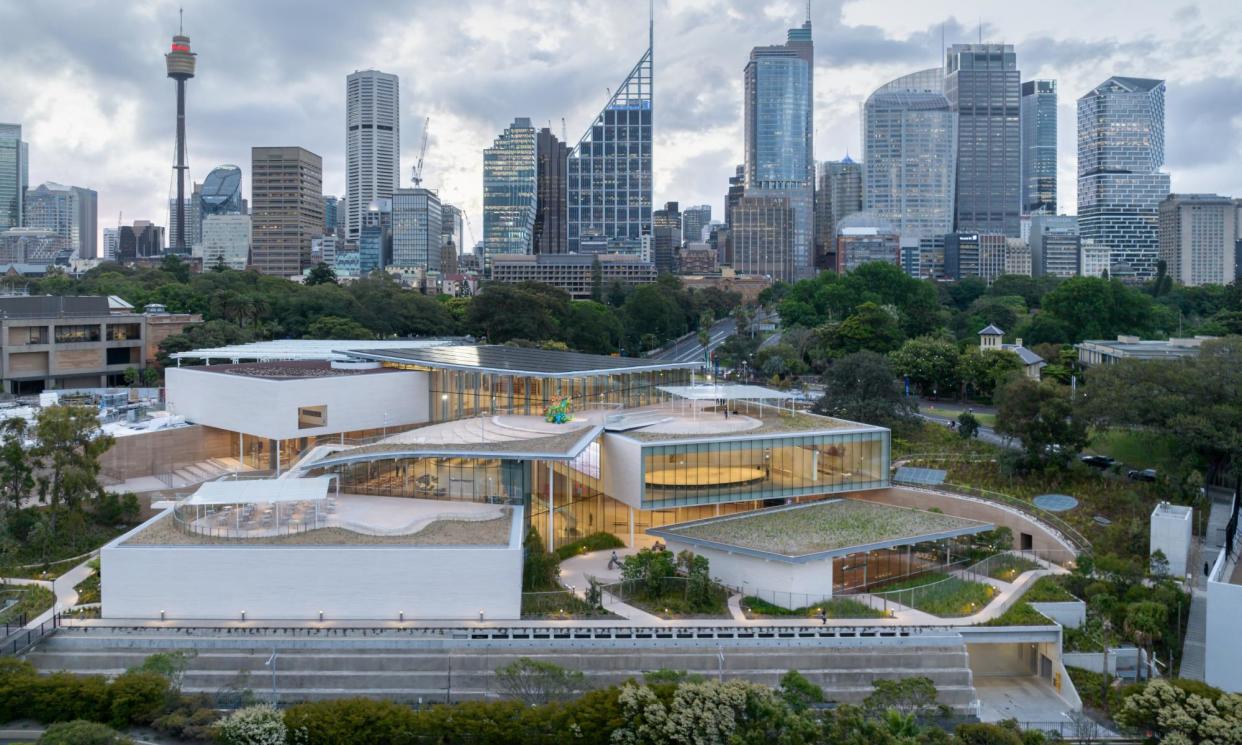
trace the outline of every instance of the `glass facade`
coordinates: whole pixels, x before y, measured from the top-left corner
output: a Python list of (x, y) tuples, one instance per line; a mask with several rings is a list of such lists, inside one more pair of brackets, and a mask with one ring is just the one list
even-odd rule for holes
[(395, 189), (392, 200), (392, 265), (400, 267), (419, 267), (434, 271), (440, 271), (442, 217), (440, 200), (437, 194), (428, 188)]
[(648, 510), (732, 501), (780, 499), (888, 486), (888, 431), (858, 433), (822, 434), (647, 446), (643, 448), (643, 474), (642, 506)]
[(753, 48), (745, 70), (744, 117), (746, 194), (785, 195), (793, 212), (793, 240), (789, 250), (791, 274), (776, 279), (793, 281), (813, 274), (814, 189), (815, 169), (813, 150), (813, 48), (809, 21), (800, 28), (790, 29), (786, 45)]
[[(242, 215), (242, 170), (236, 165), (227, 164), (218, 166), (210, 172), (200, 188), (198, 205), (200, 221), (211, 215)], [(335, 217), (335, 200), (333, 200), (332, 209)], [(325, 209), (329, 206), (325, 200)]]
[(876, 90), (865, 102), (863, 114), (863, 181), (864, 209), (892, 222), (905, 246), (917, 245), (920, 240), (952, 232), (956, 176), (957, 116), (941, 90), (942, 76), (940, 68), (932, 68), (899, 78)]
[(12, 124), (0, 124), (0, 231), (23, 226), (24, 200), (28, 185), (28, 153), (27, 144), (21, 138), (21, 126)]
[(1158, 223), (1159, 204), (1170, 192), (1170, 176), (1159, 171), (1164, 159), (1164, 82), (1159, 80), (1113, 77), (1101, 84), (1078, 100), (1078, 213), (1080, 234), (1083, 241), (1110, 247), (1110, 265), (1141, 280), (1154, 276), (1159, 256)]
[(652, 195), (653, 58), (650, 46), (569, 154), (566, 173), (568, 251), (575, 254), (603, 243), (607, 251), (636, 254), (641, 252), (643, 236), (651, 233)]
[(946, 58), (944, 92), (958, 118), (955, 230), (1019, 236), (1021, 163), (1020, 78), (1014, 46), (1006, 44), (959, 44), (949, 47)]
[(537, 177), (536, 134), (529, 118), (515, 118), (512, 124), (497, 137), (491, 147), (484, 150), (483, 165), (483, 191), (484, 246), (487, 258), (500, 254), (532, 254), (538, 183)]
[(1022, 83), (1020, 110), (1021, 130), (1021, 188), (1022, 212), (1029, 214), (1040, 212), (1053, 215), (1057, 215), (1057, 85), (1055, 80), (1033, 80)]

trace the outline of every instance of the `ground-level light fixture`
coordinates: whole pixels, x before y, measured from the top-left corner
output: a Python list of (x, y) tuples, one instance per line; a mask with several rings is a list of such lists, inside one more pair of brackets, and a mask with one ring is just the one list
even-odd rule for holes
[(241, 614), (241, 620), (244, 622), (246, 619), (246, 611), (242, 609)]
[(404, 622), (404, 613), (403, 611), (399, 611), (399, 622)]
[(484, 621), (484, 610), (480, 608), (479, 613), (479, 620), (480, 622)]
[(320, 610), (318, 614), (319, 618), (319, 620), (321, 623), (324, 619), (324, 611)]
[(166, 616), (165, 610), (160, 610), (160, 620), (163, 621), (165, 620), (165, 616)]

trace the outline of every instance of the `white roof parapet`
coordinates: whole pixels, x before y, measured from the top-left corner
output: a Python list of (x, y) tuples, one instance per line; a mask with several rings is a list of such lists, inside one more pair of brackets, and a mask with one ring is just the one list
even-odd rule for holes
[(709, 384), (707, 385), (672, 386), (659, 386), (659, 390), (680, 398), (691, 400), (763, 400), (767, 399), (784, 400), (798, 398), (795, 394), (760, 386), (739, 384)]
[(465, 339), (457, 338), (427, 338), (423, 339), (384, 340), (287, 340), (265, 341), (194, 350), (175, 353), (170, 357), (177, 360), (263, 361), (347, 361), (355, 358), (348, 351), (367, 349), (397, 349), (424, 348), (462, 344)]
[(190, 505), (217, 505), (309, 501), (321, 501), (327, 499), (329, 486), (333, 477), (324, 476), (309, 478), (238, 480), (205, 482), (183, 503)]

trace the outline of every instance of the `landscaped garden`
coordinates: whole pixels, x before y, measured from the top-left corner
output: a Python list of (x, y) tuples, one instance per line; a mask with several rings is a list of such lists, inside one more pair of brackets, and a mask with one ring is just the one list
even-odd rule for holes
[(621, 581), (605, 588), (622, 601), (663, 618), (679, 618), (692, 617), (715, 618), (729, 617), (728, 604), (729, 590), (710, 579), (709, 559), (684, 551), (675, 556), (667, 550), (644, 549), (638, 553), (623, 559)]
[(856, 500), (831, 500), (716, 520), (703, 524), (669, 531), (683, 536), (793, 557), (919, 536), (967, 529), (980, 526), (979, 522), (937, 513)]
[(932, 572), (917, 577), (883, 585), (870, 591), (871, 595), (934, 615), (947, 618), (967, 616), (979, 612), (998, 594), (996, 589), (989, 584), (963, 579), (939, 572)]
[(24, 617), (27, 623), (52, 607), (55, 601), (55, 596), (52, 590), (42, 585), (0, 585), (0, 597), (6, 606), (0, 613), (0, 624), (11, 623), (18, 623)]
[(992, 578), (1011, 583), (1024, 572), (1040, 569), (1040, 565), (1036, 562), (1023, 556), (1011, 553), (1000, 553), (987, 560), (987, 576)]
[(822, 610), (824, 617), (831, 619), (856, 619), (883, 618), (887, 614), (851, 598), (835, 597), (814, 605), (795, 609), (790, 609), (770, 603), (754, 596), (746, 596), (741, 601), (741, 607), (747, 618), (770, 618), (801, 617), (818, 619)]

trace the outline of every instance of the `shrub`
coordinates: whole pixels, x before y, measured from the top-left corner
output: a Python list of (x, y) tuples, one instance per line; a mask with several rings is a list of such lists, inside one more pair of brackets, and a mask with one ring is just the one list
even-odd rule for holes
[(1023, 595), (1023, 599), (1027, 602), (1064, 602), (1078, 600), (1061, 583), (1058, 577), (1052, 576), (1044, 576), (1035, 581)]
[(986, 723), (960, 724), (955, 731), (955, 742), (959, 742), (963, 745), (1023, 745), (1023, 738), (1018, 732), (998, 724)]
[(82, 719), (96, 721), (102, 721), (108, 718), (109, 706), (109, 695), (108, 684), (102, 676), (80, 676), (62, 672), (18, 681), (18, 696), (24, 695), (28, 698), (24, 705), (17, 703), (17, 715), (29, 717), (44, 723)]
[(555, 554), (546, 551), (543, 542), (536, 531), (532, 528), (526, 535), (524, 543), (523, 591), (528, 592), (554, 590), (561, 589), (557, 579), (559, 572), (559, 560)]
[(287, 741), (287, 729), (282, 714), (270, 705), (258, 705), (239, 710), (220, 720), (216, 727), (216, 738), (224, 745), (284, 745)]
[(103, 724), (82, 720), (52, 724), (36, 741), (36, 745), (130, 745), (133, 741)]
[(287, 729), (289, 742), (299, 745), (355, 745), (359, 743), (390, 743), (394, 745), (413, 742), (413, 731), (418, 727), (418, 715), (412, 710), (395, 702), (355, 698), (300, 704), (286, 710), (284, 719)]
[(625, 544), (622, 540), (611, 533), (603, 532), (597, 532), (559, 548), (554, 552), (561, 561), (565, 560), (583, 553), (624, 548)]
[(164, 710), (169, 700), (169, 681), (160, 674), (147, 671), (129, 671), (117, 677), (111, 685), (111, 721), (114, 726), (145, 725), (152, 723)]

